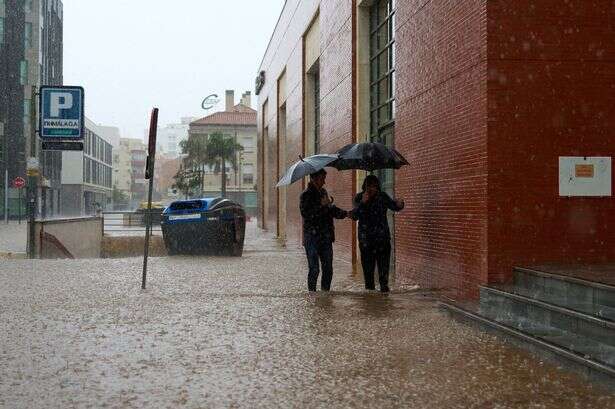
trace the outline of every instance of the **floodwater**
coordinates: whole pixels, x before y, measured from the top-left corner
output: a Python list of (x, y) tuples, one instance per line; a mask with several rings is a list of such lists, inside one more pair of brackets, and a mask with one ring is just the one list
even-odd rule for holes
[(213, 408), (324, 407), (497, 408), (615, 408), (615, 396), (571, 373), (487, 334), (452, 320), (426, 292), (397, 290), (389, 295), (363, 292), (360, 283), (348, 277), (346, 265), (338, 264), (331, 294), (306, 292), (305, 263), (301, 252), (275, 250), (270, 239), (263, 240), (266, 251), (259, 251), (259, 235), (252, 235), (244, 258), (180, 257), (150, 259), (148, 290), (140, 291), (141, 260), (3, 261), (0, 270), (0, 407), (14, 408), (59, 407), (169, 407)]

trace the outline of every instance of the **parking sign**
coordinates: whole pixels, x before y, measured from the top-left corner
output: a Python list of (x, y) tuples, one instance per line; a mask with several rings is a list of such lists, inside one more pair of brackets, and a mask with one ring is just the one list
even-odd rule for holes
[(70, 86), (41, 86), (40, 91), (40, 136), (42, 139), (65, 140), (76, 140), (83, 139), (84, 135), (84, 90), (82, 87)]

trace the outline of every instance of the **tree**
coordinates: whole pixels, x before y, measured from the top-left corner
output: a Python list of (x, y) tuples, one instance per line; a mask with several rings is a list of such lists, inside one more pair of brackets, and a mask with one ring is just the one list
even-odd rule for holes
[(180, 168), (174, 177), (175, 182), (172, 187), (172, 188), (180, 191), (184, 196), (187, 199), (195, 194), (197, 189), (200, 187), (201, 183), (200, 179), (197, 173), (189, 173), (185, 170)]
[(206, 148), (207, 135), (191, 135), (188, 139), (180, 142), (180, 147), (184, 155), (186, 155), (183, 161), (185, 169), (190, 169), (194, 172), (198, 172), (200, 175), (200, 188), (202, 193), (204, 185), (204, 173), (207, 159), (206, 155), (207, 147)]
[(226, 196), (226, 185), (227, 181), (226, 168), (227, 162), (231, 164), (232, 169), (236, 172), (238, 167), (237, 152), (243, 150), (243, 147), (236, 142), (233, 137), (217, 132), (209, 135), (206, 142), (205, 164), (211, 167), (216, 175), (221, 174), (221, 196)]
[(120, 205), (127, 205), (129, 201), (129, 196), (123, 191), (118, 189), (116, 185), (115, 187), (114, 185), (112, 195), (113, 202), (115, 206)]

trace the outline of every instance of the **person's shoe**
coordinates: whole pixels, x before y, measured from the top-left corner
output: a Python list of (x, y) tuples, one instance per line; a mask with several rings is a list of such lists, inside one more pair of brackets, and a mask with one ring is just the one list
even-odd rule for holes
[(365, 289), (369, 291), (375, 291), (375, 286), (366, 286)]
[(311, 292), (315, 292), (318, 290), (315, 288), (308, 288), (308, 291)]
[(389, 293), (390, 291), (389, 287), (388, 286), (385, 286), (381, 287), (380, 291), (383, 293)]
[(328, 288), (322, 288), (320, 289), (324, 292), (328, 292), (331, 290)]

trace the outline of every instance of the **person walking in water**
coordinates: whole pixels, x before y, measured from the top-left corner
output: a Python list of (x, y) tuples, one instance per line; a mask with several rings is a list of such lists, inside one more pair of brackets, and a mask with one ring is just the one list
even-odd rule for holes
[(308, 291), (316, 291), (317, 281), (319, 274), (319, 262), (322, 267), (321, 290), (326, 291), (330, 290), (333, 273), (332, 267), (333, 253), (333, 244), (335, 240), (334, 225), (334, 218), (341, 219), (347, 217), (348, 212), (335, 206), (332, 199), (324, 188), (326, 177), (326, 172), (324, 169), (310, 175), (310, 181), (306, 189), (300, 196), (300, 212), (303, 219), (303, 242), (306, 252), (309, 269), (308, 276)]
[(358, 220), (358, 234), (362, 268), (364, 274), (365, 286), (366, 290), (375, 290), (374, 273), (377, 264), (380, 289), (381, 292), (389, 292), (388, 280), (391, 248), (391, 239), (387, 216), (388, 209), (396, 212), (404, 209), (404, 200), (394, 200), (386, 193), (381, 191), (379, 179), (374, 175), (368, 175), (363, 182), (362, 191), (357, 194), (353, 201), (353, 209), (350, 216), (353, 220)]

